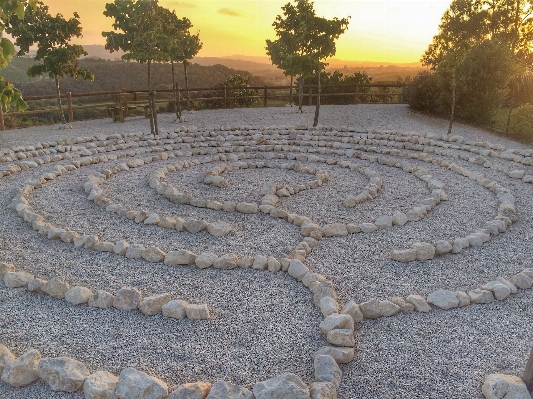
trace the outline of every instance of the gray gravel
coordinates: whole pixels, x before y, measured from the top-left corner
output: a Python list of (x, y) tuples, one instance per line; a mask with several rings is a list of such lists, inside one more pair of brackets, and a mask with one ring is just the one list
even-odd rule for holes
[[(36, 348), (46, 356), (74, 356), (93, 370), (104, 369), (117, 373), (129, 365), (164, 379), (171, 386), (197, 380), (227, 380), (247, 386), (286, 371), (294, 371), (309, 383), (313, 376), (311, 356), (325, 342), (318, 328), (321, 317), (305, 287), (284, 274), (241, 270), (226, 271), (161, 265), (85, 250), (37, 235), (12, 211), (5, 208), (22, 182), (53, 167), (47, 166), (0, 179), (0, 258), (41, 277), (62, 276), (71, 283), (114, 292), (125, 285), (137, 286), (145, 295), (166, 292), (194, 303), (207, 303), (214, 311), (210, 321), (175, 320), (132, 312), (76, 307), (48, 297), (0, 285), (0, 341), (19, 355), (29, 348)], [(454, 158), (457, 164), (482, 173), (511, 189), (517, 199), (519, 222), (490, 242), (457, 255), (442, 256), (429, 262), (398, 263), (387, 260), (391, 250), (410, 246), (413, 242), (449, 239), (469, 233), (495, 215), (498, 204), (494, 194), (470, 180), (431, 164), (408, 159), (409, 164), (424, 168), (446, 184), (449, 200), (436, 206), (422, 221), (381, 231), (322, 240), (305, 263), (333, 281), (342, 301), (403, 296), (413, 293), (426, 295), (436, 289), (474, 289), (498, 276), (510, 276), (532, 262), (533, 187), (494, 171)], [(533, 336), (531, 321), (533, 293), (528, 289), (502, 302), (453, 310), (407, 315), (362, 322), (358, 329), (356, 359), (342, 368), (344, 375), (339, 392), (339, 398), (482, 398), (480, 387), (485, 376), (494, 372), (521, 375)], [(124, 239), (169, 250), (183, 248), (246, 255), (261, 253), (280, 257), (289, 252), (301, 238), (296, 227), (266, 216), (219, 212), (172, 204), (146, 185), (149, 174), (172, 160), (158, 162), (117, 175), (102, 186), (112, 200), (164, 214), (228, 221), (237, 231), (222, 238), (139, 225), (108, 212), (87, 200), (82, 188), (87, 176), (108, 166), (94, 165), (62, 176), (34, 193), (31, 200), (36, 211), (58, 226), (98, 235), (105, 240)], [(358, 194), (369, 181), (363, 175), (332, 165), (319, 164), (333, 177), (327, 185), (282, 200), (282, 208), (310, 216), (317, 222), (365, 222), (398, 209), (405, 211), (430, 193), (423, 181), (398, 169), (352, 158), (351, 161), (379, 172), (385, 182), (381, 196), (349, 210), (341, 205), (347, 194)], [(266, 181), (303, 184), (314, 176), (278, 169), (240, 170), (229, 173), (230, 188), (220, 189), (199, 183), (205, 172), (217, 162), (167, 174), (167, 181), (196, 195), (222, 200), (259, 201), (258, 191)], [(404, 105), (323, 106), (321, 123), (398, 131), (444, 132), (448, 122), (410, 112)], [(205, 111), (186, 114), (188, 126), (209, 127), (253, 125), (258, 127), (311, 124), (312, 112), (297, 114), (290, 108)], [(123, 124), (102, 120), (73, 123), (73, 130), (58, 130), (56, 126), (0, 132), (0, 147), (28, 145), (61, 137), (148, 130), (145, 118), (130, 118)], [(57, 394), (39, 382), (16, 390), (0, 382), (0, 398), (82, 398), (81, 394)], [(458, 123), (454, 133), (519, 149), (525, 146)], [(161, 131), (172, 131), (178, 126), (171, 115), (160, 115)], [(494, 160), (505, 167), (516, 168), (512, 162)]]

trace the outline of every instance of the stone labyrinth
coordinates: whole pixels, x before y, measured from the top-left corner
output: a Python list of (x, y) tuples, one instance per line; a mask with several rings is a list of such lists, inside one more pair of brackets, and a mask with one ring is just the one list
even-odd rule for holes
[[(533, 286), (533, 266), (514, 264), (488, 271), (472, 263), (462, 282), (452, 267), (431, 278), (441, 264), (486, 257), (521, 223), (517, 186), (529, 190), (533, 182), (533, 150), (507, 148), (502, 145), (437, 134), (363, 130), (345, 126), (262, 128), (236, 125), (215, 130), (186, 127), (154, 137), (131, 133), (65, 139), (22, 147), (0, 149), (0, 187), (8, 199), (9, 226), (3, 223), (3, 231), (24, 241), (24, 249), (0, 247), (0, 275), (6, 288), (1, 301), (31, 308), (32, 329), (13, 335), (24, 316), (12, 320), (3, 314), (0, 338), (0, 370), (4, 389), (14, 397), (52, 397), (51, 391), (76, 392), (76, 398), (227, 398), (341, 398), (362, 397), (343, 374), (357, 360), (358, 331), (383, 318), (404, 317), (407, 322), (418, 314), (481, 306), (497, 301), (513, 301), (513, 296)], [(350, 263), (369, 258), (367, 267), (350, 271)], [(39, 320), (38, 309), (53, 309), (46, 320)], [(337, 256), (346, 267), (329, 267), (330, 259)], [(409, 284), (379, 275), (391, 271)], [(372, 239), (372, 234), (380, 237), (372, 245), (360, 244)], [(59, 345), (46, 346), (50, 338)], [(373, 271), (371, 264), (383, 265)]]

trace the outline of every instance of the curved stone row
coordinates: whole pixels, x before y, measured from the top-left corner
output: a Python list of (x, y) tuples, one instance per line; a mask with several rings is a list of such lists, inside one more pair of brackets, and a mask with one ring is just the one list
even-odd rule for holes
[[(512, 294), (516, 294), (519, 289), (530, 289), (533, 285), (533, 268), (527, 268), (522, 271), (512, 276), (508, 279), (501, 277), (487, 283), (481, 287), (467, 292), (439, 289), (430, 294), (426, 298), (417, 294), (412, 294), (404, 298), (400, 297), (396, 297), (389, 300), (383, 300), (373, 299), (357, 304), (352, 299), (340, 313), (347, 313), (349, 308), (352, 315), (357, 315), (356, 320), (360, 321), (364, 319), (377, 319), (381, 317), (388, 317), (403, 313), (411, 313), (414, 311), (427, 313), (435, 308), (444, 310), (476, 304), (486, 304), (497, 300), (501, 301), (506, 299)], [(430, 305), (434, 305), (433, 309)]]
[(14, 387), (26, 386), (39, 379), (47, 384), (53, 392), (76, 392), (82, 390), (86, 399), (233, 399), (266, 399), (279, 398), (302, 399), (333, 399), (337, 397), (337, 390), (341, 382), (342, 372), (337, 363), (331, 356), (318, 353), (314, 356), (315, 381), (308, 385), (294, 373), (285, 373), (254, 384), (251, 390), (225, 381), (218, 381), (213, 383), (200, 381), (179, 385), (174, 391), (169, 393), (168, 385), (158, 378), (132, 368), (126, 368), (121, 371), (118, 377), (110, 372), (102, 370), (91, 373), (83, 363), (75, 359), (67, 357), (49, 358), (42, 358), (40, 352), (34, 349), (28, 350), (18, 358), (5, 346), (0, 344), (0, 373), (2, 381)]
[(0, 278), (7, 288), (26, 288), (31, 292), (48, 295), (57, 299), (63, 299), (73, 305), (87, 304), (89, 306), (99, 308), (108, 308), (113, 307), (119, 310), (138, 310), (145, 315), (154, 315), (160, 313), (164, 316), (179, 319), (187, 318), (197, 320), (210, 319), (210, 310), (206, 304), (190, 304), (186, 301), (177, 299), (172, 300), (171, 295), (167, 293), (154, 295), (143, 298), (141, 293), (138, 289), (131, 287), (122, 287), (115, 295), (103, 290), (93, 291), (86, 287), (80, 286), (71, 286), (61, 278), (55, 277), (47, 281), (36, 277), (30, 273), (22, 271), (17, 271), (13, 264), (0, 262)]

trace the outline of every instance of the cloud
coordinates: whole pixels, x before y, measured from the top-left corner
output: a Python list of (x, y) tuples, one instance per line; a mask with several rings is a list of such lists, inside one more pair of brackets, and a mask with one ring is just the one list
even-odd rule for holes
[(242, 14), (234, 10), (227, 8), (222, 8), (217, 11), (218, 13), (230, 16), (234, 16), (238, 17), (243, 15)]
[(182, 8), (197, 8), (197, 6), (193, 4), (185, 2), (175, 1), (171, 1), (166, 3), (168, 8), (173, 8), (177, 9)]

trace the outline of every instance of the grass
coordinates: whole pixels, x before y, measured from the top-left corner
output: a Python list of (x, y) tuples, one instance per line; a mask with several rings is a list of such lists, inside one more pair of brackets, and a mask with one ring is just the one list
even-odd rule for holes
[[(510, 138), (519, 142), (526, 144), (533, 144), (533, 131), (529, 132), (525, 134), (520, 134), (513, 132), (511, 127), (506, 135), (506, 129), (508, 116), (509, 112), (509, 108), (500, 108), (494, 117), (492, 125), (490, 127), (493, 132), (501, 137), (505, 137)], [(511, 118), (513, 117), (511, 114)]]

